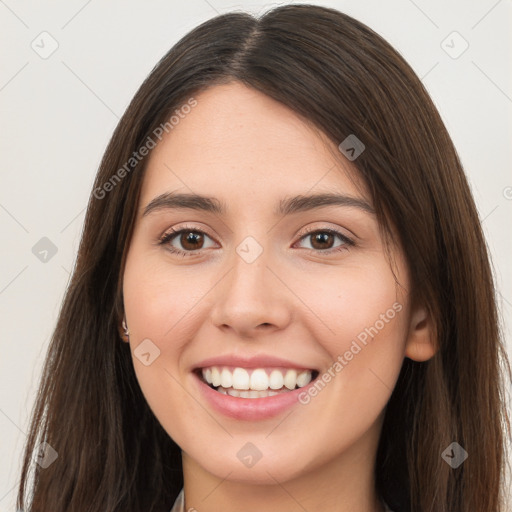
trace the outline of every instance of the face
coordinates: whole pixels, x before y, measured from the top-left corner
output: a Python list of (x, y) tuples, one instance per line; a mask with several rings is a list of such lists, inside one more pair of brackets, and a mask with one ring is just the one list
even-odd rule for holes
[[(401, 367), (411, 332), (407, 268), (399, 248), (394, 249), (395, 271), (401, 286), (397, 286), (368, 196), (354, 171), (332, 143), (281, 104), (237, 82), (211, 88), (196, 96), (197, 105), (175, 125), (151, 154), (144, 179), (135, 227), (128, 253), (123, 282), (124, 303), (136, 375), (148, 404), (163, 427), (183, 450), (185, 460), (209, 474), (242, 482), (273, 483), (271, 476), (281, 482), (348, 459), (371, 461), (375, 453), (384, 412)], [(304, 198), (328, 193), (332, 199), (320, 202)]]

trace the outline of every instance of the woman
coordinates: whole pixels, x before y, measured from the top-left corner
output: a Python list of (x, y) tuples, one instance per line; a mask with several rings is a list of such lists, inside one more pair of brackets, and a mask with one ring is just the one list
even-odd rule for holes
[(445, 127), (419, 79), (394, 49), (365, 25), (335, 10), (307, 4), (274, 9), (258, 19), (240, 12), (218, 16), (195, 29), (174, 46), (143, 83), (117, 127), (102, 162), (92, 192), (76, 265), (49, 351), (25, 457), (17, 505), (24, 509), (33, 452), (38, 455), (29, 510), (40, 511), (319, 510), (349, 512), (413, 511), (504, 512), (505, 437), (511, 433), (502, 390), (510, 369), (499, 333), (492, 274), (477, 212), (461, 165)]

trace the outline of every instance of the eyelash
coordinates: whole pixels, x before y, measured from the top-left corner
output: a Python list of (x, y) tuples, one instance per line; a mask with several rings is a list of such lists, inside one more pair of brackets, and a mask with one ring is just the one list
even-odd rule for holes
[[(172, 228), (163, 235), (159, 240), (159, 245), (168, 245), (167, 249), (172, 253), (182, 257), (199, 255), (203, 249), (192, 251), (184, 251), (175, 248), (169, 245), (169, 242), (178, 235), (184, 232), (188, 232), (199, 233), (207, 236), (212, 239), (207, 233), (199, 229), (192, 227), (185, 226), (177, 230)], [(300, 236), (299, 241), (315, 233), (327, 233), (339, 237), (344, 243), (338, 247), (325, 250), (309, 249), (306, 248), (307, 251), (315, 253), (330, 254), (345, 250), (349, 247), (355, 245), (354, 241), (338, 231), (330, 228), (312, 228), (307, 230)]]

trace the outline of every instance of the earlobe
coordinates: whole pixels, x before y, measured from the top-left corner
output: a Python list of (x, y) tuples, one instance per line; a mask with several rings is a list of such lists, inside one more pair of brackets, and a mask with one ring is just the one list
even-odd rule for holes
[(123, 319), (121, 324), (118, 328), (119, 334), (123, 342), (128, 343), (129, 343), (129, 331), (127, 327), (126, 321), (127, 320)]
[(430, 315), (425, 308), (421, 307), (415, 310), (411, 316), (408, 336), (406, 344), (405, 356), (415, 361), (422, 362), (430, 359), (436, 354), (436, 346), (434, 338), (434, 332), (432, 320)]

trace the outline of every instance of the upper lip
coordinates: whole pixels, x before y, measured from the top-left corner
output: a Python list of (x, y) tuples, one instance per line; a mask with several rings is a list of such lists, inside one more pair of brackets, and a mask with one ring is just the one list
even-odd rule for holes
[(315, 370), (312, 366), (303, 364), (286, 359), (268, 355), (262, 354), (254, 356), (238, 356), (225, 354), (227, 355), (218, 356), (205, 359), (195, 365), (194, 369), (206, 368), (216, 366), (230, 366), (244, 368), (283, 367), (292, 369)]

